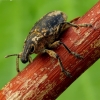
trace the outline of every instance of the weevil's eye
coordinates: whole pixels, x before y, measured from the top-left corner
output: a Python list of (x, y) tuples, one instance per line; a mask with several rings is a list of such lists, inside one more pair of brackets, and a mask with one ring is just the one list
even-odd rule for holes
[(34, 46), (31, 46), (30, 53), (33, 53), (34, 51)]

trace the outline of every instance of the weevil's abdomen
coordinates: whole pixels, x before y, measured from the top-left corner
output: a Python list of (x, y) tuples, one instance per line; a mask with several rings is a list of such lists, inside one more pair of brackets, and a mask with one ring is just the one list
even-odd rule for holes
[(66, 22), (67, 17), (66, 14), (62, 13), (64, 12), (58, 11), (52, 11), (54, 12), (50, 12), (44, 16), (37, 22), (36, 23), (32, 29), (30, 33), (34, 31), (37, 31), (41, 33), (42, 35), (42, 30), (46, 30), (46, 35), (55, 34), (53, 32), (54, 28), (55, 28), (61, 24), (62, 23)]

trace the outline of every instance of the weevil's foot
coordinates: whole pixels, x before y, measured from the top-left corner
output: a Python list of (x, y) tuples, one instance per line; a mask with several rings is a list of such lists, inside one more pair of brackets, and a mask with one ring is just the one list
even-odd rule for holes
[(83, 59), (83, 55), (82, 57), (80, 54), (73, 52), (70, 53), (73, 54), (76, 58)]
[(93, 25), (92, 24), (88, 24), (88, 27), (93, 27)]
[(67, 77), (71, 78), (72, 77), (70, 73), (71, 72), (69, 72), (64, 69), (62, 71)]
[(83, 24), (83, 27), (93, 27), (92, 24)]

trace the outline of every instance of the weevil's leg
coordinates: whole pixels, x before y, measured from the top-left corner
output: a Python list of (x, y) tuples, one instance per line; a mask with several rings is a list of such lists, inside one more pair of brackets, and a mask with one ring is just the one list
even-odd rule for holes
[(92, 25), (87, 23), (81, 24), (76, 24), (68, 22), (64, 22), (71, 27), (77, 27), (75, 28), (84, 27), (92, 27)]
[(60, 41), (60, 44), (62, 44), (68, 52), (75, 56), (75, 57), (80, 58), (82, 59), (83, 57), (79, 54), (70, 50), (64, 43)]
[(59, 46), (61, 44), (60, 41), (57, 41), (53, 42), (51, 45), (50, 43), (48, 47), (51, 48), (55, 48)]
[(32, 57), (30, 55), (28, 58), (29, 63), (32, 63)]
[(20, 72), (19, 65), (19, 54), (18, 57), (16, 59), (16, 69), (18, 73)]
[(45, 49), (44, 53), (45, 52), (51, 56), (52, 57), (57, 59), (61, 68), (61, 70), (66, 76), (71, 77), (70, 73), (66, 70), (65, 69), (63, 66), (63, 65), (60, 58), (58, 54), (57, 55), (54, 51), (46, 49)]
[(84, 27), (92, 27), (92, 25), (90, 24), (76, 24), (68, 22), (63, 22), (65, 23), (60, 23), (59, 28), (60, 26), (60, 31), (62, 32), (68, 28), (71, 27), (77, 27), (75, 28)]
[(55, 42), (49, 45), (49, 48), (54, 48), (60, 45), (61, 44), (64, 46), (67, 51), (73, 55), (78, 58), (83, 58), (81, 55), (76, 53), (77, 52), (72, 52), (63, 42), (59, 41), (55, 41)]

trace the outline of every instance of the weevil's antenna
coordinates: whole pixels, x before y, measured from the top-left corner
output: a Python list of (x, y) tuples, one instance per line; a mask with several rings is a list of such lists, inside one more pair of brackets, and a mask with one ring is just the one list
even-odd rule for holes
[(20, 56), (18, 55), (16, 59), (16, 69), (18, 73), (20, 72), (19, 65), (19, 60)]
[(20, 72), (19, 67), (19, 58), (21, 57), (21, 53), (19, 54), (13, 54), (5, 56), (5, 58), (7, 58), (13, 56), (17, 56), (16, 61), (16, 69), (18, 73)]
[(5, 58), (7, 58), (11, 56), (18, 56), (20, 54), (13, 54), (5, 56)]

